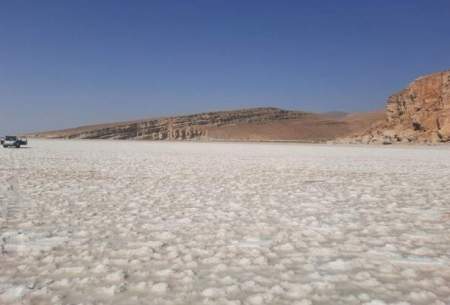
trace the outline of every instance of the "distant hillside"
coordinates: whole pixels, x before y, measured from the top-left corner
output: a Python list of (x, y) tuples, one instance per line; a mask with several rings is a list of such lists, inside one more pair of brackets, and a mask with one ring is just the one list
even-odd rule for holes
[(382, 120), (384, 115), (382, 112), (356, 113), (348, 114), (340, 112), (333, 112), (321, 114), (298, 111), (291, 111), (274, 108), (252, 108), (239, 110), (212, 112), (144, 120), (84, 126), (75, 128), (53, 131), (32, 133), (28, 136), (45, 138), (86, 139), (131, 139), (154, 140), (206, 140), (271, 141), (298, 141), (317, 142), (330, 140), (340, 137), (350, 136), (365, 130), (374, 123)]

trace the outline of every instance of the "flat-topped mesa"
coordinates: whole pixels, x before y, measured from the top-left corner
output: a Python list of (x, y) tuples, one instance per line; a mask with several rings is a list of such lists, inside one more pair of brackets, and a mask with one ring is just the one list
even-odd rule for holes
[(211, 112), (187, 115), (120, 123), (89, 126), (58, 131), (38, 133), (34, 136), (50, 138), (69, 138), (92, 139), (138, 139), (161, 140), (182, 140), (206, 138), (208, 135), (208, 129), (216, 127), (227, 126), (231, 126), (244, 123), (261, 123), (291, 119), (298, 119), (310, 115), (309, 113), (300, 111), (290, 111), (269, 107), (264, 108), (254, 108), (230, 111), (225, 111)]
[(436, 73), (421, 77), (412, 82), (407, 88), (389, 97), (386, 107), (386, 120), (373, 126), (366, 132), (349, 140), (351, 142), (374, 143), (383, 143), (387, 144), (396, 143), (437, 143), (450, 141), (450, 70)]

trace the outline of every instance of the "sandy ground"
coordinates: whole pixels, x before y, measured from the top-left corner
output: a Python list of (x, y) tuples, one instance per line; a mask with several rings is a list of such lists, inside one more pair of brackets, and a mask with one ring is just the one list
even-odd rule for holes
[(32, 140), (29, 149), (0, 149), (0, 244), (0, 304), (346, 304), (450, 305), (450, 147), (373, 147), (282, 144), (181, 143), (116, 141), (58, 141)]

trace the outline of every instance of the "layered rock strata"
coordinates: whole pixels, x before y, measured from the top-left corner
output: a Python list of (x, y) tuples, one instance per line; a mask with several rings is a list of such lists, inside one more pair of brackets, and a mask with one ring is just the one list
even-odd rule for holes
[(46, 132), (34, 134), (33, 136), (51, 138), (66, 138), (70, 139), (74, 138), (85, 139), (138, 139), (161, 140), (183, 140), (208, 138), (208, 129), (226, 126), (234, 126), (239, 124), (277, 122), (285, 120), (304, 118), (312, 114), (299, 111), (289, 111), (276, 108), (254, 108), (232, 111), (226, 111), (202, 113), (198, 114), (145, 120), (131, 122), (97, 125), (76, 128), (58, 131)]
[(388, 144), (397, 143), (441, 143), (450, 141), (450, 70), (432, 74), (418, 78), (414, 81), (405, 89), (389, 97), (386, 107), (386, 120), (375, 124), (365, 132), (354, 137), (342, 139), (341, 142), (378, 143)]

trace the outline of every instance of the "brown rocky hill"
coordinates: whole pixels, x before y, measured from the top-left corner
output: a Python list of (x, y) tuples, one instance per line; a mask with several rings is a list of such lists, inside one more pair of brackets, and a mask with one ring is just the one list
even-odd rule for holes
[(269, 108), (256, 108), (228, 111), (213, 112), (127, 122), (85, 126), (76, 128), (30, 134), (29, 136), (48, 138), (83, 139), (132, 139), (155, 140), (223, 140), (252, 141), (294, 141), (317, 142), (331, 140), (341, 137), (351, 136), (367, 129), (373, 124), (383, 119), (384, 114), (380, 112), (346, 114), (342, 113), (329, 113), (321, 114), (298, 111), (291, 111), (267, 107)]
[(353, 138), (342, 139), (342, 142), (377, 143), (382, 143), (386, 144), (395, 143), (429, 143), (450, 142), (450, 70), (432, 74), (418, 78), (414, 81), (405, 89), (391, 96), (388, 100), (386, 107), (386, 118), (383, 122), (378, 122), (366, 131)]

